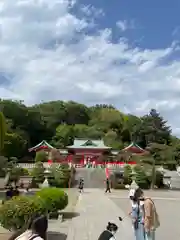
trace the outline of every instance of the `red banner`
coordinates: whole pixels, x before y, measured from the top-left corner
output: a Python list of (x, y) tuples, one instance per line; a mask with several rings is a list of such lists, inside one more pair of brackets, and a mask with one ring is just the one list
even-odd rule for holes
[(105, 169), (106, 178), (109, 178), (109, 170), (110, 169), (106, 168)]

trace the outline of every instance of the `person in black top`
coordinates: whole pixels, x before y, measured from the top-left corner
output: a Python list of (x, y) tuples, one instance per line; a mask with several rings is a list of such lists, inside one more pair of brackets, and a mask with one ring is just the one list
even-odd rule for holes
[(107, 229), (103, 231), (100, 235), (98, 239), (99, 240), (115, 240), (114, 234), (117, 232), (118, 228), (116, 224), (109, 222), (108, 223), (108, 224), (106, 228)]
[(106, 180), (106, 191), (104, 192), (108, 193), (107, 192), (111, 193), (110, 187), (110, 183), (108, 177)]
[(20, 193), (18, 189), (18, 187), (17, 185), (13, 191), (13, 196), (19, 196)]
[(80, 194), (83, 190), (84, 186), (84, 181), (81, 177), (80, 179), (79, 184), (79, 188)]

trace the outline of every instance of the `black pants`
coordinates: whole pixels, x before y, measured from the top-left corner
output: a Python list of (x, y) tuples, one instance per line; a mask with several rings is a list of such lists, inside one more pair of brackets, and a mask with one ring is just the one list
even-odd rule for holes
[(111, 193), (110, 187), (106, 187), (106, 191), (104, 192), (108, 193), (107, 192)]

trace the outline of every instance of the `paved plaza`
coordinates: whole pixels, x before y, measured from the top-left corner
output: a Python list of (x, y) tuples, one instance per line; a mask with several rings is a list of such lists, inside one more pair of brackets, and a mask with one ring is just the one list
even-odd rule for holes
[[(79, 201), (75, 209), (80, 215), (73, 219), (69, 227), (68, 240), (87, 240), (98, 239), (99, 234), (106, 226), (108, 221), (112, 221), (116, 223), (119, 227), (119, 231), (116, 235), (117, 239), (126, 240), (134, 240), (130, 218), (125, 218), (123, 222), (118, 222), (118, 216), (124, 217), (129, 209), (130, 205), (128, 199), (128, 191), (119, 190), (117, 191), (113, 190), (111, 194), (105, 194), (102, 189), (85, 189), (85, 192), (80, 196)], [(180, 235), (180, 228), (177, 226), (180, 221), (180, 192), (172, 191), (147, 191), (146, 194), (147, 196), (151, 196), (155, 201), (160, 218), (161, 223), (161, 227), (157, 231), (157, 240), (164, 240), (169, 239), (178, 240)]]
[[(67, 190), (70, 197), (70, 203), (64, 212), (71, 213), (74, 211), (73, 218), (66, 219), (62, 222), (55, 220), (50, 220), (49, 225), (49, 235), (48, 239), (57, 240), (92, 240), (98, 239), (99, 234), (104, 230), (109, 220), (110, 221), (114, 222), (120, 227), (116, 235), (117, 239), (126, 240), (134, 240), (133, 231), (130, 219), (127, 216), (121, 223), (118, 219), (118, 216), (125, 217), (129, 209), (130, 205), (128, 198), (128, 190), (112, 190), (112, 193), (104, 193), (104, 189), (92, 188), (85, 188), (84, 193), (79, 194), (77, 189)], [(180, 221), (180, 191), (158, 191), (145, 191), (146, 195), (151, 197), (155, 202), (160, 217), (161, 225), (157, 232), (157, 240), (170, 240), (168, 239), (178, 240), (180, 235), (180, 228), (177, 226)], [(9, 235), (5, 229), (0, 229), (0, 239), (6, 240)], [(77, 202), (78, 195), (80, 196)]]
[(132, 228), (130, 220), (127, 218), (122, 222), (119, 221), (118, 218), (120, 215), (121, 217), (125, 216), (124, 212), (114, 203), (102, 189), (89, 189), (91, 188), (85, 189), (85, 192), (80, 195), (78, 204), (74, 210), (80, 215), (73, 219), (69, 228), (68, 236), (68, 240), (90, 240), (97, 239), (102, 231), (106, 228), (108, 221), (112, 221), (119, 226), (119, 230), (117, 234), (117, 239), (125, 240), (129, 240), (133, 239)]
[[(146, 196), (151, 196), (154, 201), (156, 205), (157, 209), (160, 219), (161, 226), (157, 230), (157, 235), (156, 239), (159, 240), (165, 240), (167, 239), (178, 240), (180, 236), (180, 227), (179, 229), (178, 224), (180, 221), (180, 192), (178, 191), (162, 191), (156, 190), (158, 191), (146, 191)], [(126, 213), (129, 207), (129, 203), (127, 200), (127, 192), (125, 191), (114, 191), (110, 197), (110, 198), (114, 203)]]

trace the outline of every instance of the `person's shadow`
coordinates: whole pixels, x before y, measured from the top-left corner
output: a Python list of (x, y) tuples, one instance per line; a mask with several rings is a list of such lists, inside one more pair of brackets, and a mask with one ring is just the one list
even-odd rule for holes
[(67, 235), (63, 233), (51, 231), (48, 231), (47, 234), (47, 239), (54, 240), (66, 240), (67, 239)]

